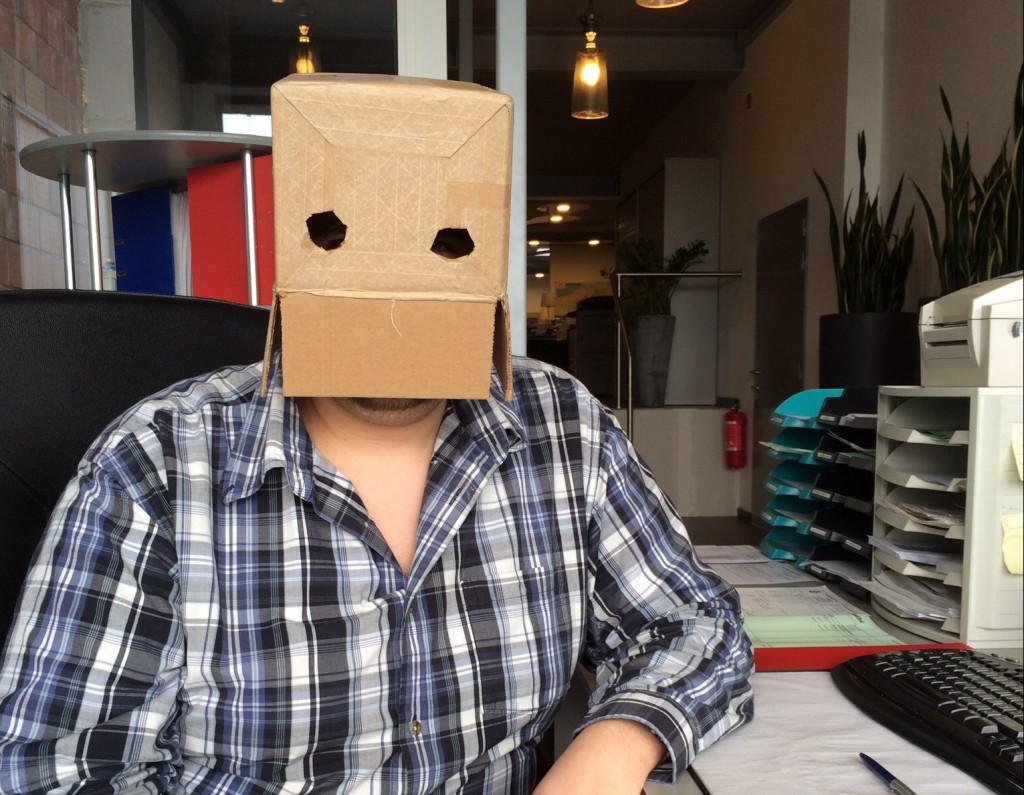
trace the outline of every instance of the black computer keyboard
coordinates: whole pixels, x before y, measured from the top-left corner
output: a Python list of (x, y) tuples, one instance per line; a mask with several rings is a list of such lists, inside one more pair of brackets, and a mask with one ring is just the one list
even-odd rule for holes
[(889, 651), (853, 658), (834, 667), (830, 673), (839, 690), (866, 714), (896, 733), (954, 765), (996, 792), (1017, 795), (1024, 793), (1024, 690), (1021, 663), (971, 650), (951, 649), (932, 649), (911, 651)]

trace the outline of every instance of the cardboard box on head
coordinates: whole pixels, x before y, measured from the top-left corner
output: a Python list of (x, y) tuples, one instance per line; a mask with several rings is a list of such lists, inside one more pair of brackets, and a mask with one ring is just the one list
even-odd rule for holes
[(506, 296), (512, 136), (512, 101), (504, 94), (469, 83), (376, 75), (296, 74), (272, 85), (273, 156), (276, 282), (267, 347), (267, 365), (280, 319), (284, 393), (293, 396), (451, 398), (487, 398), (493, 362), (510, 398), (510, 351)]

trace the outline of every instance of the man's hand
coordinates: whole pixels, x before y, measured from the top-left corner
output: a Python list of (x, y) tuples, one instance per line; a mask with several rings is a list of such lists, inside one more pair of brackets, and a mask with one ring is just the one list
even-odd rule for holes
[(666, 753), (664, 745), (653, 733), (640, 723), (625, 719), (607, 719), (590, 725), (573, 740), (534, 791), (535, 795), (640, 795), (648, 775)]

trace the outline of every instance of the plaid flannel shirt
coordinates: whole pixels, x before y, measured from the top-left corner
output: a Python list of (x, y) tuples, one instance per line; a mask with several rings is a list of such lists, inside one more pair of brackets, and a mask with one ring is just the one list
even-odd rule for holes
[(515, 360), (513, 401), (504, 402), (496, 381), (490, 400), (450, 402), (439, 432), (423, 502), (417, 549), (409, 576), (405, 576), (347, 480), (312, 447), (292, 400), (283, 397), (277, 373), (266, 396), (259, 396), (260, 367), (233, 368), (171, 387), (127, 412), (90, 448), (57, 508), (23, 592), (0, 672), (0, 793), (78, 792), (239, 794), (244, 793), (527, 793), (535, 775), (534, 745), (553, 720), (579, 663), (596, 670), (597, 685), (584, 724), (615, 716), (642, 722), (662, 740), (668, 752), (653, 776), (667, 781), (684, 769), (697, 752), (751, 717), (751, 659), (735, 592), (694, 557), (682, 523), (610, 414), (565, 373), (529, 360)]

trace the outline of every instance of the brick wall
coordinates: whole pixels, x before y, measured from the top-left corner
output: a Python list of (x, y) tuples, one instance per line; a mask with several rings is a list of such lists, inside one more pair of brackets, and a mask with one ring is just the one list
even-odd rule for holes
[(58, 135), (81, 132), (82, 114), (81, 74), (78, 51), (78, 0), (0, 0), (0, 179), (0, 289), (28, 286), (63, 286), (61, 261), (58, 193), (55, 182), (28, 173), (18, 164), (18, 152), (29, 143)]

